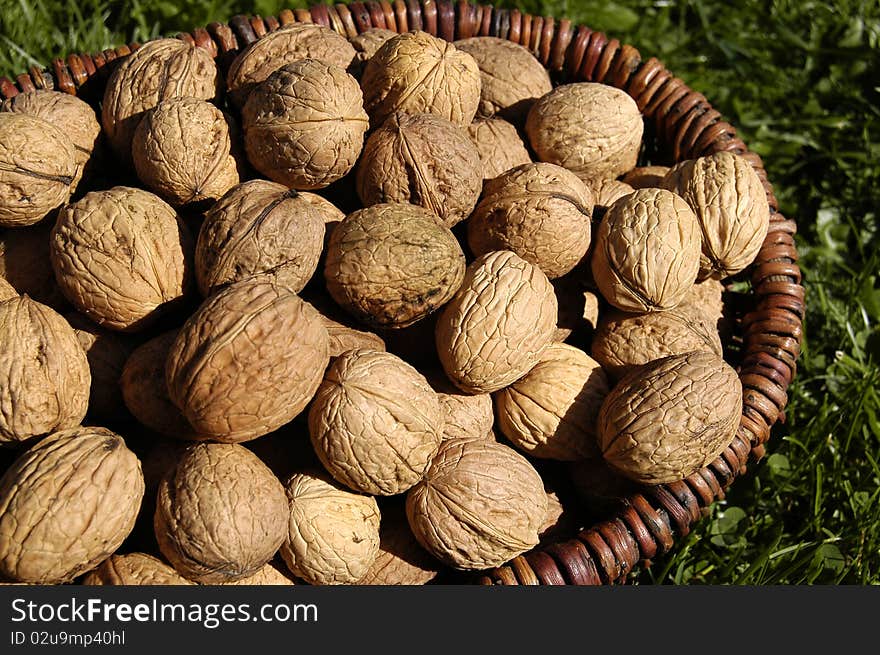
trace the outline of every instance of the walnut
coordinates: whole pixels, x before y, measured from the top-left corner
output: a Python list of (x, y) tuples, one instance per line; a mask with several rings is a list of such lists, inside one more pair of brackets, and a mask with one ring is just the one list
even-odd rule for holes
[(525, 125), (525, 129), (532, 147), (541, 161), (553, 163), (571, 170), (584, 179), (601, 177), (614, 178), (634, 168), (639, 154), (644, 128), (641, 114), (635, 101), (626, 92), (605, 84), (584, 82), (560, 85), (532, 104)]
[(47, 436), (22, 454), (0, 480), (0, 574), (13, 580), (35, 584), (55, 584), (68, 582), (92, 569), (115, 552), (133, 529), (144, 491), (144, 483), (139, 461), (120, 436), (104, 428), (90, 427), (59, 431)]
[(440, 444), (443, 421), (439, 399), (423, 375), (400, 358), (388, 352), (359, 349), (345, 352), (336, 359), (327, 371), (309, 410), (309, 432), (313, 446), (321, 462), (337, 481), (356, 491), (377, 495), (391, 495), (404, 492), (420, 480)]
[(335, 358), (347, 351), (362, 348), (380, 351), (386, 351), (385, 342), (375, 333), (356, 329), (333, 319), (321, 313), (321, 321), (329, 335), (329, 351), (331, 359)]
[(618, 180), (603, 178), (595, 178), (588, 181), (587, 184), (593, 193), (596, 205), (607, 209), (611, 205), (617, 200), (633, 192), (635, 189), (629, 185)]
[(511, 123), (498, 118), (476, 120), (468, 126), (468, 132), (471, 139), (477, 147), (481, 159), (483, 180), (491, 179), (517, 166), (531, 162), (531, 158), (515, 127)]
[(498, 566), (534, 547), (539, 541), (538, 533), (546, 517), (547, 499), (541, 477), (527, 459), (509, 447), (485, 439), (454, 439), (444, 441), (422, 481), (409, 491), (406, 498), (406, 509), (409, 524), (419, 543), (434, 556), (449, 566), (458, 569), (482, 569)]
[(648, 165), (634, 168), (621, 177), (621, 181), (629, 185), (634, 189), (649, 188), (662, 188), (662, 180), (671, 168), (667, 166), (657, 165)]
[(0, 112), (0, 227), (20, 227), (36, 224), (68, 200), (78, 172), (74, 145), (68, 136), (58, 127), (41, 118), (25, 114)]
[(349, 39), (350, 44), (355, 48), (355, 56), (350, 69), (356, 77), (361, 77), (366, 64), (386, 41), (398, 35), (398, 33), (394, 31), (382, 28), (371, 28)]
[(395, 110), (411, 114), (422, 113), (436, 114), (464, 127), (473, 121), (480, 98), (481, 84), (479, 68), (471, 55), (459, 50), (451, 43), (422, 31), (411, 31), (394, 37), (385, 42), (366, 64), (361, 81), (364, 97), (364, 107), (369, 115), (371, 128), (378, 128)]
[(5, 351), (0, 361), (0, 445), (17, 445), (47, 433), (79, 425), (87, 411), (91, 378), (88, 361), (74, 331), (61, 315), (25, 295), (0, 302), (0, 341)]
[(618, 200), (608, 209), (596, 233), (591, 265), (594, 280), (605, 299), (619, 309), (631, 312), (642, 312), (671, 309), (680, 303), (694, 282), (699, 268), (700, 230), (696, 217), (682, 198), (671, 192), (660, 189), (640, 189)]
[(468, 266), (462, 286), (438, 317), (435, 336), (437, 350), (446, 374), (457, 387), (467, 393), (491, 393), (508, 385), (521, 377), (533, 367), (555, 334), (557, 303), (552, 286), (544, 273), (510, 251), (497, 251), (481, 256)]
[(101, 585), (121, 585), (130, 586), (161, 585), (166, 586), (170, 585), (181, 586), (194, 584), (176, 572), (174, 568), (150, 554), (137, 552), (125, 554), (115, 554), (102, 562), (98, 567), (87, 574), (81, 583), (88, 586)]
[(4, 229), (0, 228), (0, 277), (4, 278), (20, 294), (27, 294), (34, 300), (47, 305), (61, 313), (69, 312), (70, 306), (57, 284), (52, 267), (45, 264), (49, 259), (50, 232), (54, 226), (54, 220), (45, 220), (37, 224), (26, 227)]
[(302, 23), (284, 26), (263, 36), (240, 53), (231, 64), (227, 76), (228, 97), (236, 107), (242, 108), (255, 87), (284, 65), (305, 59), (316, 60), (345, 70), (351, 65), (356, 53), (354, 48), (345, 38), (328, 27), (309, 23)]
[(303, 289), (316, 270), (323, 247), (327, 212), (303, 194), (267, 180), (251, 180), (234, 187), (207, 211), (199, 232), (195, 250), (195, 275), (201, 293), (206, 296), (227, 284), (255, 274), (271, 272), (278, 283), (297, 293)]
[(186, 96), (211, 101), (218, 97), (222, 78), (210, 53), (205, 49), (176, 38), (161, 38), (148, 41), (127, 57), (113, 70), (107, 82), (103, 96), (101, 122), (109, 142), (116, 155), (123, 163), (132, 164), (131, 146), (134, 133), (144, 113), (164, 100)]
[(742, 408), (742, 387), (735, 370), (716, 354), (704, 350), (678, 355), (672, 355), (635, 368), (620, 381), (606, 398), (598, 416), (598, 442), (606, 462), (622, 475), (641, 484), (661, 484), (683, 479), (714, 460), (731, 442), (739, 425)]
[(78, 310), (100, 325), (109, 329), (128, 332), (143, 331), (163, 315), (176, 309), (184, 300), (192, 285), (191, 269), (193, 238), (185, 224), (172, 207), (153, 194), (137, 188), (118, 186), (108, 190), (90, 192), (78, 201), (63, 208), (51, 233), (50, 252), (51, 264), (62, 292)]
[(234, 581), (221, 583), (222, 585), (245, 586), (291, 586), (296, 584), (292, 578), (278, 567), (274, 565), (271, 562), (266, 564), (254, 574)]
[(317, 311), (291, 291), (265, 276), (256, 276), (229, 285), (206, 299), (181, 329), (170, 349), (166, 365), (166, 380), (169, 396), (199, 435), (218, 441), (242, 442), (267, 434), (296, 417), (305, 407), (316, 391), (329, 361), (327, 333), (321, 322)]
[(467, 225), (467, 239), (471, 250), (478, 256), (494, 250), (511, 250), (528, 262), (537, 266), (552, 280), (569, 272), (582, 260), (590, 245), (593, 195), (579, 178), (561, 167), (544, 163), (523, 164), (486, 182), (482, 197)]
[(399, 328), (408, 326), (423, 318), (448, 301), (457, 290), (464, 276), (465, 257), (457, 240), (450, 229), (441, 224), (435, 214), (423, 208), (405, 203), (383, 203), (353, 212), (335, 228), (328, 244), (324, 273), (328, 291), (337, 303), (358, 319), (374, 326)]
[(379, 540), (380, 512), (375, 498), (346, 490), (322, 475), (302, 473), (292, 476), (285, 486), (290, 506), (288, 536), (281, 550), (281, 554), (291, 571), (310, 585), (354, 584), (368, 571), (378, 552)]
[(479, 66), (481, 81), (481, 94), (477, 114), (482, 117), (498, 116), (514, 123), (520, 125), (537, 99), (550, 92), (553, 88), (548, 71), (528, 49), (507, 39), (487, 36), (479, 36), (455, 41), (454, 45), (460, 50), (471, 55)]
[(353, 168), (362, 150), (368, 119), (363, 107), (363, 96), (356, 80), (340, 67), (305, 58), (284, 66), (275, 71), (251, 93), (242, 111), (242, 119), (245, 149), (250, 163), (259, 171), (274, 181), (301, 190), (322, 188), (343, 177)]
[(160, 482), (154, 523), (156, 536), (161, 552), (180, 574), (192, 581), (204, 584), (227, 582), (253, 575), (274, 556), (284, 541), (287, 528), (288, 507), (283, 485), (258, 457), (239, 444), (199, 443), (190, 446), (184, 453), (173, 470)]
[(381, 507), (380, 543), (377, 555), (366, 574), (356, 583), (360, 585), (383, 586), (404, 586), (424, 585), (435, 579), (442, 567), (441, 563), (427, 552), (417, 541), (408, 524), (404, 506), (395, 504)]
[(442, 117), (429, 114), (406, 114), (395, 111), (367, 140), (361, 160), (356, 169), (356, 183), (358, 195), (365, 206), (389, 202), (406, 202), (424, 207), (435, 213), (448, 228), (467, 218), (476, 204), (482, 187), (482, 167), (479, 151), (462, 128)]
[(691, 287), (681, 304), (680, 308), (702, 316), (704, 321), (717, 329), (722, 336), (722, 341), (725, 341), (731, 330), (730, 319), (726, 315), (723, 295), (726, 287), (718, 280), (711, 277), (707, 279), (697, 283)]
[(429, 383), (436, 392), (445, 418), (442, 435), (442, 439), (463, 438), (478, 438), (483, 437), (494, 438), (492, 431), (495, 420), (492, 398), (489, 393), (466, 394), (453, 385), (442, 371), (431, 371), (427, 376)]

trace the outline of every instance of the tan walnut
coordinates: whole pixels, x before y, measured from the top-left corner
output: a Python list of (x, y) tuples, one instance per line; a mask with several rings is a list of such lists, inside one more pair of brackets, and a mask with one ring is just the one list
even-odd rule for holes
[(379, 28), (371, 28), (348, 39), (355, 51), (355, 56), (350, 69), (353, 75), (359, 78), (362, 76), (364, 68), (366, 64), (386, 41), (398, 35), (398, 33), (389, 29)]
[(61, 313), (65, 313), (70, 310), (70, 305), (59, 288), (52, 267), (45, 264), (49, 259), (50, 234), (55, 221), (50, 218), (32, 226), (0, 230), (0, 277), (4, 278), (20, 295), (27, 294), (34, 300), (47, 305)]
[(381, 351), (385, 351), (386, 347), (383, 339), (375, 333), (357, 329), (333, 319), (321, 313), (321, 320), (328, 333), (329, 341), (329, 352), (331, 359), (337, 357), (347, 351), (362, 348)]
[(662, 188), (662, 183), (663, 179), (670, 169), (670, 166), (656, 165), (648, 165), (634, 168), (626, 173), (621, 177), (621, 181), (629, 185), (634, 189), (649, 188)]
[(492, 431), (495, 421), (494, 409), (491, 395), (487, 393), (468, 394), (463, 392), (452, 384), (442, 371), (431, 371), (427, 376), (428, 381), (436, 392), (445, 418), (442, 435), (442, 439), (463, 438), (477, 438), (481, 437), (494, 438)]
[(593, 193), (596, 206), (607, 208), (617, 200), (633, 192), (635, 189), (622, 181), (604, 178), (595, 178), (588, 181), (587, 184)]
[(471, 139), (477, 147), (481, 160), (483, 181), (491, 179), (517, 166), (531, 162), (531, 157), (517, 131), (511, 123), (499, 118), (477, 119), (468, 126), (468, 132)]
[(380, 539), (378, 553), (365, 575), (358, 580), (357, 585), (388, 586), (403, 586), (424, 585), (436, 578), (443, 565), (426, 551), (418, 542), (408, 524), (404, 504), (395, 504), (380, 507), (381, 512)]
[(96, 568), (87, 574), (83, 579), (82, 584), (89, 586), (102, 585), (123, 585), (127, 586), (168, 585), (182, 586), (194, 584), (175, 571), (173, 567), (152, 555), (146, 553), (135, 552), (124, 554), (115, 554), (105, 560)]
[(230, 582), (220, 583), (224, 585), (243, 586), (293, 586), (296, 584), (290, 575), (286, 573), (276, 566), (269, 562), (252, 575), (241, 579)]

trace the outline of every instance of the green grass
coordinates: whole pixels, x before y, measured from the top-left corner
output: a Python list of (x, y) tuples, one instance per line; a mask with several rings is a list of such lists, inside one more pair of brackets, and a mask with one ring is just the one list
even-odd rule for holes
[[(775, 426), (766, 458), (735, 482), (728, 496), (672, 551), (635, 577), (642, 584), (877, 584), (880, 580), (880, 304), (877, 214), (880, 198), (880, 2), (845, 0), (833, 3), (743, 0), (732, 7), (721, 1), (503, 1), (532, 13), (572, 18), (637, 46), (643, 54), (656, 56), (692, 87), (704, 93), (753, 149), (762, 156), (785, 215), (798, 221), (797, 241), (808, 294), (805, 343), (786, 413), (786, 423)], [(207, 24), (240, 13), (273, 14), (292, 3), (263, 0), (80, 0), (76, 5), (48, 0), (0, 0), (0, 75), (10, 75), (73, 51), (92, 51)]]

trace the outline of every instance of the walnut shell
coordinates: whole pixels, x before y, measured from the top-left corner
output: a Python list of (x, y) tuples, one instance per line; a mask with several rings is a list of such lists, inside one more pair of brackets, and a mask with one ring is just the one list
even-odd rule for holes
[(561, 276), (571, 271), (582, 259), (589, 249), (591, 238), (591, 221), (594, 201), (592, 193), (578, 177), (561, 167), (544, 163), (529, 163), (514, 168), (493, 179), (486, 182), (482, 198), (467, 224), (467, 243), (476, 256), (498, 250), (511, 250), (528, 262), (537, 266), (551, 279)]
[(98, 567), (87, 574), (83, 579), (82, 584), (88, 586), (105, 585), (146, 586), (144, 585), (182, 586), (194, 584), (177, 573), (174, 568), (157, 558), (145, 553), (135, 552), (126, 554), (115, 554), (102, 562)]
[(472, 122), (480, 99), (481, 83), (479, 67), (471, 55), (457, 49), (452, 43), (422, 31), (411, 31), (394, 37), (385, 42), (366, 64), (361, 81), (364, 97), (364, 106), (370, 118), (370, 126), (377, 129), (393, 112), (400, 111), (411, 114), (424, 113), (436, 114), (464, 127)]
[(591, 265), (594, 280), (605, 299), (619, 309), (631, 312), (642, 312), (671, 309), (681, 302), (694, 282), (699, 269), (700, 231), (696, 217), (682, 198), (671, 192), (660, 189), (640, 189), (618, 200), (608, 209), (596, 233)]
[(662, 188), (662, 180), (671, 168), (667, 166), (657, 165), (648, 165), (634, 168), (621, 177), (621, 181), (629, 185), (634, 189), (649, 188)]
[(468, 132), (471, 139), (477, 147), (481, 159), (483, 180), (491, 179), (517, 166), (531, 162), (531, 157), (527, 150), (514, 125), (500, 118), (478, 119), (468, 126)]
[(693, 285), (681, 304), (679, 308), (701, 315), (707, 323), (718, 329), (723, 338), (729, 335), (730, 329), (730, 322), (725, 313), (725, 307), (723, 295), (725, 289), (723, 284), (718, 279), (708, 278)]
[(585, 179), (601, 177), (614, 178), (634, 168), (639, 154), (644, 127), (641, 114), (635, 100), (622, 90), (602, 83), (583, 82), (560, 85), (533, 103), (526, 120), (525, 129), (531, 145), (540, 160), (565, 167)]
[(361, 153), (369, 121), (363, 107), (363, 96), (357, 81), (342, 68), (312, 59), (303, 59), (281, 67), (252, 91), (242, 111), (242, 120), (245, 150), (249, 161), (256, 169), (272, 180), (293, 188), (303, 190), (322, 188), (343, 177), (353, 168)]
[(308, 473), (300, 473), (292, 476), (285, 486), (290, 505), (288, 537), (281, 550), (281, 555), (294, 575), (313, 585), (354, 584), (368, 571), (378, 552), (379, 542), (380, 511), (375, 498), (346, 490), (325, 477)]
[(170, 398), (200, 435), (217, 441), (232, 442), (246, 441), (271, 432), (296, 417), (305, 407), (316, 391), (329, 361), (328, 338), (317, 311), (292, 292), (268, 278), (258, 276), (231, 284), (208, 298), (182, 327), (169, 352), (166, 367), (166, 382)]
[(261, 37), (240, 53), (231, 63), (227, 76), (228, 97), (237, 108), (243, 107), (252, 91), (275, 71), (285, 65), (299, 60), (308, 59), (316, 60), (345, 70), (350, 66), (356, 54), (355, 49), (344, 37), (328, 27), (311, 23), (300, 23), (283, 26)]
[(456, 386), (467, 393), (491, 393), (508, 385), (521, 377), (535, 365), (555, 334), (557, 303), (552, 286), (544, 273), (510, 251), (497, 251), (481, 256), (468, 266), (462, 286), (438, 317), (435, 335), (436, 346), (444, 371)]
[(26, 114), (0, 112), (0, 227), (20, 227), (36, 224), (68, 200), (78, 173), (74, 144), (61, 129), (41, 118)]
[(332, 360), (347, 351), (362, 348), (380, 351), (386, 351), (384, 340), (375, 333), (356, 329), (330, 318), (322, 313), (321, 321), (328, 333), (329, 341), (329, 353)]
[(160, 482), (154, 524), (157, 541), (161, 552), (181, 575), (193, 581), (204, 584), (227, 582), (253, 575), (275, 555), (284, 540), (287, 529), (288, 505), (282, 484), (258, 457), (240, 444), (200, 443), (191, 445), (183, 454), (174, 469)]
[(514, 123), (521, 124), (534, 102), (553, 89), (548, 71), (528, 49), (507, 39), (487, 36), (479, 36), (454, 41), (454, 45), (460, 50), (471, 55), (479, 66), (481, 82), (481, 94), (477, 114), (482, 117), (498, 116)]
[(460, 286), (465, 270), (465, 256), (458, 241), (450, 229), (441, 224), (435, 214), (423, 208), (405, 203), (383, 203), (353, 212), (335, 228), (328, 244), (324, 272), (328, 292), (337, 303), (359, 320), (374, 326), (402, 328), (419, 321), (449, 300)]
[(242, 586), (295, 586), (296, 582), (292, 578), (292, 577), (270, 562), (266, 564), (255, 573), (247, 577), (229, 582), (220, 583), (221, 585)]
[(336, 359), (327, 371), (314, 399), (308, 415), (310, 436), (315, 451), (323, 465), (337, 481), (356, 491), (377, 495), (391, 495), (404, 492), (420, 480), (440, 444), (443, 418), (438, 397), (422, 374), (400, 358), (388, 352), (360, 349), (345, 352)]
[(419, 543), (439, 560), (456, 569), (477, 570), (498, 566), (534, 547), (539, 541), (538, 533), (546, 517), (547, 498), (540, 475), (526, 459), (511, 448), (492, 441), (480, 439), (445, 440), (422, 481), (409, 491), (406, 498), (406, 509), (409, 524)]
[(596, 206), (607, 208), (617, 200), (631, 193), (635, 190), (632, 186), (618, 180), (603, 178), (595, 178), (586, 182), (593, 194)]
[(348, 39), (355, 51), (355, 56), (350, 69), (353, 75), (360, 77), (366, 64), (386, 41), (398, 35), (398, 32), (382, 28), (371, 28)]
[(436, 578), (442, 566), (440, 562), (428, 553), (417, 541), (408, 524), (404, 506), (396, 504), (390, 507), (381, 507), (380, 543), (377, 555), (366, 574), (357, 583), (358, 585), (379, 586), (407, 586), (424, 585)]
[(227, 284), (255, 274), (271, 272), (278, 283), (297, 293), (303, 289), (317, 269), (324, 242), (326, 211), (302, 194), (267, 180), (251, 180), (234, 187), (207, 211), (198, 235), (195, 251), (195, 276), (201, 293), (206, 296)]
[(749, 161), (738, 155), (728, 152), (719, 152), (708, 156), (680, 163), (667, 173), (662, 184), (666, 188), (677, 193), (690, 205), (697, 217), (702, 231), (702, 249), (699, 279), (713, 278), (722, 279), (731, 276), (743, 270), (753, 262), (765, 239), (769, 226), (769, 205), (763, 184)]
[(216, 99), (219, 95), (221, 76), (210, 53), (205, 49), (177, 38), (160, 38), (146, 42), (123, 60), (112, 72), (107, 82), (103, 96), (101, 122), (109, 142), (117, 157), (126, 164), (132, 164), (131, 146), (134, 133), (144, 113), (164, 100), (186, 96), (206, 100)]
[(86, 354), (79, 343), (72, 327), (54, 310), (31, 299), (25, 295), (0, 302), (0, 342), (5, 350), (0, 361), (0, 444), (17, 444), (54, 431), (77, 426), (85, 416), (88, 406), (91, 375)]
[(450, 228), (468, 217), (476, 204), (482, 187), (482, 167), (479, 151), (462, 128), (442, 117), (430, 114), (407, 114), (396, 111), (367, 139), (362, 158), (356, 169), (356, 185), (358, 195), (365, 206), (391, 202), (405, 202), (424, 207), (439, 216), (444, 225)]
[(64, 313), (70, 310), (70, 306), (57, 284), (53, 269), (45, 264), (49, 259), (50, 234), (55, 220), (45, 220), (37, 224), (27, 227), (0, 229), (0, 276), (10, 283), (20, 295), (27, 294), (34, 300), (47, 305), (59, 312)]
[(116, 551), (132, 530), (144, 492), (144, 483), (139, 461), (120, 436), (104, 428), (90, 427), (56, 432), (46, 437), (21, 455), (0, 480), (0, 574), (13, 580), (37, 584), (65, 583), (92, 569)]
[(433, 371), (427, 375), (428, 381), (437, 394), (445, 419), (442, 435), (442, 439), (463, 438), (474, 438), (487, 437), (491, 434), (495, 419), (492, 397), (489, 393), (468, 394), (464, 393), (452, 384), (442, 371)]
[(596, 419), (603, 401), (610, 389), (607, 377), (599, 363), (581, 350), (567, 344), (553, 343), (545, 349), (538, 363), (522, 378), (494, 394), (499, 428), (515, 447), (534, 457), (570, 461), (599, 456), (595, 432)]
[(606, 462), (621, 474), (638, 483), (647, 484), (669, 483), (686, 477), (712, 462), (730, 444), (736, 433), (742, 410), (742, 386), (735, 370), (721, 358), (711, 352), (699, 351), (663, 358), (634, 369), (616, 385), (606, 398), (598, 416), (598, 442)]
[(185, 224), (172, 207), (152, 193), (137, 188), (118, 186), (108, 190), (90, 192), (78, 201), (62, 208), (50, 238), (50, 259), (58, 283), (65, 296), (78, 310), (103, 327), (126, 332), (141, 331), (153, 324), (160, 316), (177, 308), (184, 300), (192, 285), (191, 269), (193, 238)]

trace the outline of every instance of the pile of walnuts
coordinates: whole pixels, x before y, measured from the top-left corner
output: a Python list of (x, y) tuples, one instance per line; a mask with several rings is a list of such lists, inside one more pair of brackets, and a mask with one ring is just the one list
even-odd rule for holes
[(635, 487), (679, 481), (713, 460), (732, 442), (742, 412), (742, 386), (721, 345), (731, 327), (722, 302), (722, 281), (751, 265), (768, 230), (769, 210), (763, 186), (747, 161), (724, 151), (673, 166), (647, 165), (642, 114), (627, 93), (603, 84), (554, 81), (528, 49), (498, 38), (476, 37), (450, 43), (425, 33), (370, 30), (350, 40), (321, 25), (299, 24), (281, 27), (246, 48), (222, 71), (207, 51), (177, 39), (152, 40), (115, 64), (98, 107), (57, 91), (34, 91), (7, 100), (0, 115), (0, 570), (7, 582), (38, 584), (419, 584), (444, 580), (444, 572), (487, 569), (577, 530)]

